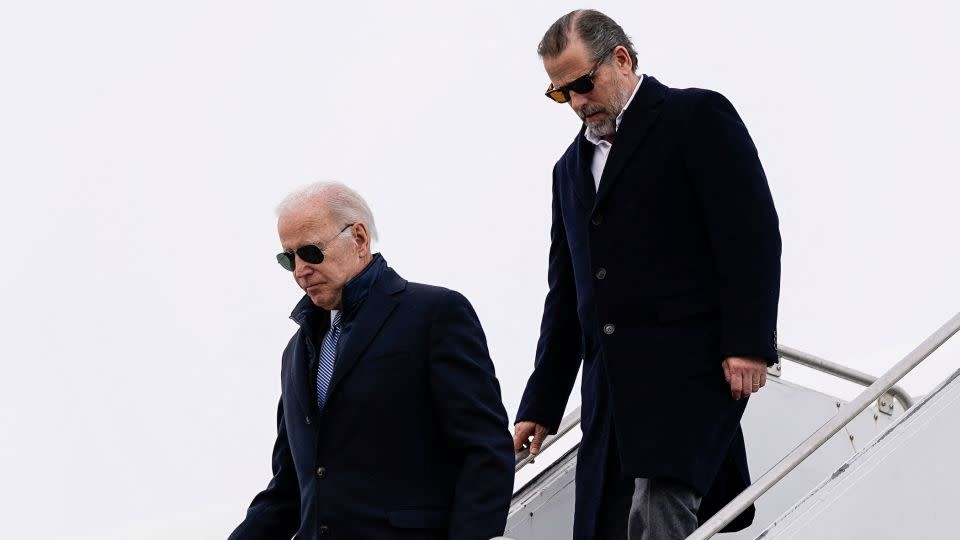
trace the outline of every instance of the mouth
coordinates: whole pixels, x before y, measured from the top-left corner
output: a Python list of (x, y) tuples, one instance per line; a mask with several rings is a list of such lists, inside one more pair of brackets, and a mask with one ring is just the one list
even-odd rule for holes
[(601, 108), (597, 108), (599, 109), (585, 110), (581, 111), (580, 114), (581, 119), (589, 123), (593, 123), (598, 121), (602, 119), (606, 114), (605, 110)]

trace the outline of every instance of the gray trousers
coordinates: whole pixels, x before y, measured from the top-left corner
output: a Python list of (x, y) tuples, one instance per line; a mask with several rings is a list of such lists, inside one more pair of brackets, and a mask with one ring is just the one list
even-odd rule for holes
[(601, 506), (598, 540), (682, 540), (695, 531), (698, 525), (696, 514), (702, 498), (693, 489), (682, 483), (666, 479), (652, 479), (638, 478), (631, 481), (627, 480), (619, 482), (608, 493)]

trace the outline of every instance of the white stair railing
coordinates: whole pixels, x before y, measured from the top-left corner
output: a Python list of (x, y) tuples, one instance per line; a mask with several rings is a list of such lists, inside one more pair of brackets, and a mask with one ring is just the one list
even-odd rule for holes
[(687, 540), (708, 540), (741, 513), (847, 424), (944, 343), (960, 330), (960, 312), (952, 318), (872, 384), (856, 398), (841, 409), (838, 413), (732, 501), (697, 529)]

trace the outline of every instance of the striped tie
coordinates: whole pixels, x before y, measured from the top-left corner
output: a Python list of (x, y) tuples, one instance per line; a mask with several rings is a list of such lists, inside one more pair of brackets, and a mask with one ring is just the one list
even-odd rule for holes
[(325, 336), (322, 343), (319, 357), (317, 377), (317, 398), (319, 410), (323, 410), (327, 395), (328, 388), (333, 374), (336, 354), (336, 348), (341, 332), (341, 312), (338, 311), (333, 318), (330, 329)]

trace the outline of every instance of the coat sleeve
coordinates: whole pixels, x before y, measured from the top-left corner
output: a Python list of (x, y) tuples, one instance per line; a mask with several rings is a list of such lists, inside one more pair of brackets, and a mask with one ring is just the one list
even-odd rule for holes
[(548, 260), (548, 291), (545, 301), (533, 372), (528, 380), (515, 421), (532, 421), (547, 427), (551, 433), (556, 433), (578, 372), (582, 358), (581, 351), (582, 333), (577, 312), (577, 297), (570, 252), (567, 241), (558, 190), (558, 163), (553, 174), (551, 241)]
[(291, 538), (299, 528), (299, 489), (287, 437), (281, 400), (278, 406), (277, 421), (278, 435), (274, 445), (272, 463), (273, 477), (266, 488), (257, 495), (252, 502), (242, 523), (229, 535), (229, 540), (272, 540), (280, 538)]
[(500, 389), (478, 317), (465, 297), (453, 291), (445, 291), (436, 310), (430, 328), (429, 380), (432, 397), (443, 437), (461, 463), (451, 507), (449, 536), (451, 540), (484, 540), (503, 534), (512, 494), (515, 462), (507, 415), (502, 403)]
[(781, 242), (777, 215), (767, 181), (755, 147), (744, 124), (730, 102), (717, 92), (707, 92), (697, 104), (692, 115), (684, 155), (687, 168), (704, 220), (718, 275), (721, 319), (721, 351), (724, 357), (735, 356), (758, 357), (773, 365), (777, 359), (775, 335), (779, 294)]

